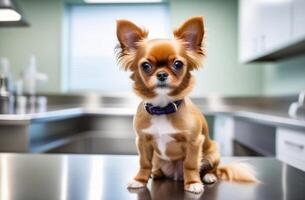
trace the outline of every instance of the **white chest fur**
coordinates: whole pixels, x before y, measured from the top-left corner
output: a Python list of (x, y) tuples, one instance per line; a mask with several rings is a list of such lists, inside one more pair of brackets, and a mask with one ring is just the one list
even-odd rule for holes
[(175, 129), (172, 125), (170, 121), (168, 120), (166, 116), (160, 115), (162, 116), (153, 116), (151, 120), (151, 124), (148, 128), (141, 130), (145, 133), (153, 135), (157, 143), (158, 147), (159, 150), (163, 159), (168, 160), (170, 159), (165, 154), (167, 142), (168, 143), (175, 140), (173, 138), (169, 136), (169, 134), (173, 134), (179, 132), (179, 130)]

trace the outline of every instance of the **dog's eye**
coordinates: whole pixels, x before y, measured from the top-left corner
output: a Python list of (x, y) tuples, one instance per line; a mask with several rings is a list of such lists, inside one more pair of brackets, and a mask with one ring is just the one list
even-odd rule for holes
[(184, 64), (181, 62), (183, 61), (177, 60), (173, 63), (173, 66), (174, 70), (178, 71), (181, 70)]
[(152, 68), (151, 64), (147, 62), (143, 62), (141, 65), (142, 70), (147, 73), (151, 72)]

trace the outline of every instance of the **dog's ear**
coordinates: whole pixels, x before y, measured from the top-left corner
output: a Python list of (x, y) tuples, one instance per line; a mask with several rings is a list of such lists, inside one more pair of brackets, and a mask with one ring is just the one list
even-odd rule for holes
[(116, 47), (117, 51), (117, 56), (118, 60), (122, 67), (126, 70), (130, 70), (134, 71), (135, 69), (134, 63), (136, 55), (136, 51), (138, 47), (138, 42), (139, 42), (147, 37), (148, 33), (148, 32), (140, 28), (133, 23), (127, 20), (117, 20), (117, 37), (119, 41), (119, 45)]
[(174, 31), (174, 36), (178, 39), (183, 40), (186, 44), (188, 49), (192, 51), (196, 51), (200, 50), (201, 51), (202, 42), (204, 35), (204, 30), (203, 17), (192, 17), (185, 21), (179, 28)]
[(117, 20), (117, 37), (120, 43), (121, 48), (128, 51), (133, 50), (135, 50), (137, 47), (137, 42), (138, 42), (146, 38), (148, 33), (144, 30), (139, 27), (133, 23), (127, 20)]

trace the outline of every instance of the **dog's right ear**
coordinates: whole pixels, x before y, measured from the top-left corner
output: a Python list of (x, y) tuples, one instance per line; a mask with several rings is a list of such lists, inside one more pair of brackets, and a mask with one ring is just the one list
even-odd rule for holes
[(148, 33), (144, 30), (139, 27), (133, 23), (127, 20), (117, 20), (117, 37), (120, 43), (122, 49), (129, 50), (127, 51), (136, 50), (137, 46), (137, 42), (146, 38)]
[(117, 53), (117, 57), (119, 62), (125, 70), (134, 70), (134, 66), (135, 54), (138, 47), (138, 42), (139, 42), (147, 37), (148, 33), (148, 32), (140, 28), (133, 23), (127, 20), (117, 20), (117, 37), (119, 41), (119, 45), (117, 47), (118, 52)]

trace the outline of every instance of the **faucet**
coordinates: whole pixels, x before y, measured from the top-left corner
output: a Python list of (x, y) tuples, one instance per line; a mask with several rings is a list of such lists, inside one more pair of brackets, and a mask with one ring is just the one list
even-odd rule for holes
[(288, 115), (293, 118), (305, 120), (305, 90), (304, 90), (300, 92), (299, 97), (297, 102), (294, 102), (290, 105)]

